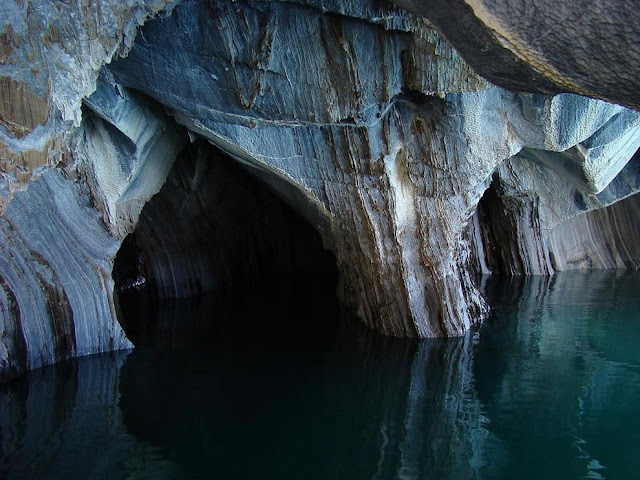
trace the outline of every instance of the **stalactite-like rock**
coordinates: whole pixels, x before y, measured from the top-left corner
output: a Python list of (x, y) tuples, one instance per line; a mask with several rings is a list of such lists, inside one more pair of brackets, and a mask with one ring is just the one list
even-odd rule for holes
[(105, 223), (115, 237), (122, 238), (133, 230), (143, 206), (162, 186), (178, 154), (187, 140), (185, 132), (166, 116), (162, 109), (134, 91), (128, 91), (114, 84), (100, 82), (95, 93), (85, 101), (86, 108), (83, 125), (74, 133), (71, 146), (75, 166), (86, 178), (99, 208), (103, 213)]

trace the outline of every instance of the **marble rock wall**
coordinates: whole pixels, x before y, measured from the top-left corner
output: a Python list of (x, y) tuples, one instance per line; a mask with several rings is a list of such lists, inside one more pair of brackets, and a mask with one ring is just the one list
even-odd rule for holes
[(483, 274), (496, 273), (512, 275), (545, 275), (564, 270), (598, 268), (638, 268), (637, 226), (640, 156), (636, 154), (604, 189), (597, 194), (585, 192), (582, 183), (574, 181), (574, 177), (561, 177), (542, 162), (532, 161), (528, 152), (521, 152), (498, 167), (494, 175), (490, 188), (486, 191), (470, 224), (468, 235), (472, 252), (470, 256), (471, 269)]
[(131, 231), (145, 202), (160, 189), (187, 134), (153, 104), (130, 92), (101, 83), (99, 89), (87, 100), (83, 123), (69, 135), (68, 157), (63, 167), (48, 169), (31, 181), (27, 189), (16, 192), (0, 220), (0, 344), (0, 379), (5, 380), (23, 371), (72, 357), (133, 347), (119, 325), (112, 276), (113, 260), (125, 235)]
[[(511, 93), (492, 86), (472, 73), (460, 58), (432, 28), (393, 8), (371, 19), (361, 11), (344, 16), (317, 6), (276, 2), (212, 2), (206, 5), (194, 1), (177, 6), (171, 15), (147, 23), (127, 56), (107, 67), (117, 83), (140, 90), (166, 106), (178, 122), (217, 145), (265, 180), (317, 227), (336, 256), (341, 276), (341, 297), (369, 326), (389, 335), (430, 337), (461, 334), (481, 319), (486, 307), (465, 265), (470, 252), (464, 233), (478, 202), (500, 163), (522, 152), (538, 152), (538, 157), (550, 157), (541, 168), (566, 182), (579, 178), (586, 193), (603, 188), (623, 167), (640, 143), (639, 114), (604, 102), (567, 94), (552, 97)], [(571, 150), (570, 159), (563, 163), (555, 158)], [(405, 18), (381, 25), (379, 18)], [(438, 75), (445, 61), (449, 76)], [(537, 167), (544, 162), (535, 157), (528, 162)]]
[[(549, 93), (570, 91), (637, 106), (627, 88), (614, 97), (608, 81), (599, 95), (592, 83), (567, 79), (518, 49), (516, 63), (504, 39), (523, 40), (506, 34), (505, 21), (495, 23), (498, 36), (485, 43), (472, 19), (506, 19), (499, 7), (485, 16), (481, 1), (465, 2), (465, 15), (443, 16), (442, 8), (424, 9), (417, 2), (397, 1), (415, 13), (374, 0), (110, 1), (84, 3), (0, 0), (4, 14), (0, 28), (0, 146), (1, 303), (0, 370), (5, 376), (70, 356), (130, 346), (117, 323), (110, 270), (120, 243), (135, 227), (144, 204), (159, 191), (186, 141), (200, 137), (214, 144), (271, 187), (319, 232), (338, 262), (341, 298), (367, 325), (387, 335), (428, 337), (461, 335), (483, 318), (487, 307), (476, 285), (475, 272), (546, 273), (572, 266), (634, 265), (632, 260), (583, 261), (566, 239), (574, 229), (594, 245), (605, 245), (611, 231), (623, 236), (620, 213), (593, 218), (582, 215), (638, 192), (636, 150), (640, 144), (640, 123), (637, 111), (567, 92), (556, 96), (513, 92), (493, 85), (475, 71), (508, 88)], [(554, 8), (543, 1), (533, 2), (545, 15), (530, 17), (555, 26)], [(595, 30), (571, 28), (566, 31), (583, 47)], [(462, 36), (451, 35), (450, 24), (479, 40), (480, 53)], [(610, 50), (625, 36), (599, 41)], [(485, 52), (496, 53), (483, 69)], [(460, 47), (466, 62), (444, 37)], [(589, 218), (586, 224), (573, 224), (572, 218)], [(565, 1), (562, 11), (575, 12)], [(511, 84), (505, 78), (528, 81)]]
[(456, 0), (445, 2), (438, 0), (392, 0), (397, 4), (430, 20), (456, 48), (474, 69), (490, 81), (511, 90), (545, 93), (572, 92), (603, 99), (635, 109), (640, 108), (640, 99), (637, 93), (637, 78), (640, 73), (640, 52), (635, 46), (640, 35), (640, 14), (634, 0), (619, 0), (603, 3), (586, 0)]
[(126, 54), (135, 36), (137, 27), (147, 19), (172, 6), (169, 0), (111, 0), (91, 2), (1, 0), (0, 5), (1, 17), (0, 28), (0, 214), (16, 191), (24, 190), (33, 178), (64, 160), (66, 143), (64, 139), (73, 126), (78, 126), (82, 118), (81, 106), (84, 99), (94, 92), (100, 69), (115, 57)]

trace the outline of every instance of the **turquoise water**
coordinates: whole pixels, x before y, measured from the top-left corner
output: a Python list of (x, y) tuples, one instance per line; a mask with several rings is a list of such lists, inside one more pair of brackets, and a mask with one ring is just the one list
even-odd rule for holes
[(491, 318), (478, 330), (461, 339), (414, 341), (382, 338), (339, 321), (329, 305), (282, 308), (273, 305), (211, 321), (216, 305), (166, 307), (157, 316), (161, 328), (138, 335), (144, 345), (134, 351), (90, 357), (35, 371), (0, 389), (0, 478), (160, 479), (164, 478), (281, 479), (518, 479), (639, 478), (640, 462), (640, 273), (608, 272), (603, 273), (569, 273), (511, 281), (492, 279), (485, 288), (495, 307)]

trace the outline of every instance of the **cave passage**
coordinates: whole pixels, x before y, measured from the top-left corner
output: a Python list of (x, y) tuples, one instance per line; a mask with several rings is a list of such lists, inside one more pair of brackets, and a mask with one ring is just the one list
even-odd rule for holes
[(516, 192), (512, 187), (503, 185), (499, 175), (494, 174), (492, 181), (479, 202), (477, 210), (466, 234), (473, 251), (468, 269), (476, 273), (510, 276), (529, 275), (552, 275), (556, 272), (572, 270), (594, 270), (611, 269), (638, 270), (640, 266), (640, 246), (637, 241), (640, 231), (637, 219), (640, 212), (640, 194), (620, 195), (621, 199), (611, 203), (612, 192), (625, 191), (629, 181), (624, 175), (611, 188), (600, 193), (596, 199), (604, 205), (596, 209), (588, 209), (585, 199), (586, 195), (574, 187), (567, 191), (568, 202), (573, 204), (574, 214), (570, 216), (555, 216), (553, 204), (530, 192), (524, 194)]
[(114, 262), (113, 277), (119, 305), (119, 320), (130, 340), (137, 346), (175, 345), (204, 340), (223, 331), (244, 335), (254, 334), (313, 336), (333, 330), (341, 314), (336, 296), (337, 272), (335, 257), (323, 248), (321, 238), (312, 226), (233, 160), (203, 139), (186, 146), (177, 159), (161, 191), (145, 205), (136, 228), (123, 242)]

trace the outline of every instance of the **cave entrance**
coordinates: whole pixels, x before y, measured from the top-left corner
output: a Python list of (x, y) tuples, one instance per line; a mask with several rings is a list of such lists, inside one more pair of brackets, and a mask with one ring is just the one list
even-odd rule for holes
[(113, 277), (119, 305), (119, 321), (135, 346), (181, 343), (201, 340), (230, 331), (241, 334), (316, 335), (335, 329), (340, 315), (336, 294), (337, 278), (336, 261), (332, 254), (324, 249), (319, 234), (299, 215), (232, 159), (206, 141), (199, 139), (185, 147), (177, 159), (161, 191), (145, 205), (136, 228), (123, 242), (114, 262)]
[(479, 201), (475, 214), (477, 218), (476, 222), (478, 239), (476, 243), (478, 251), (477, 256), (478, 265), (475, 270), (484, 274), (492, 274), (505, 275), (512, 274), (519, 261), (511, 245), (515, 240), (517, 219), (513, 218), (512, 205), (508, 205), (502, 193), (498, 175), (495, 173), (490, 184)]

